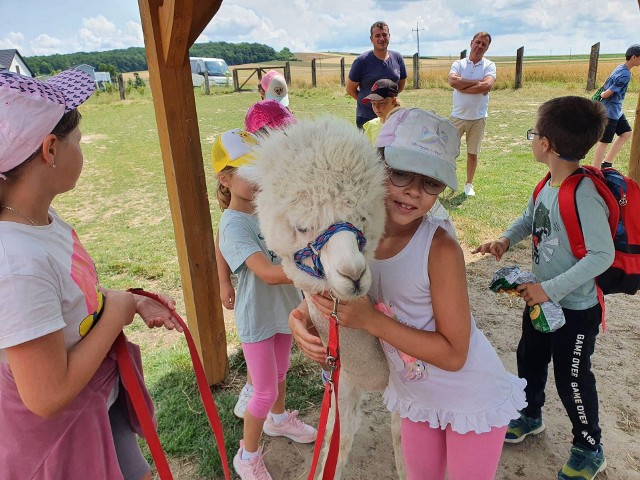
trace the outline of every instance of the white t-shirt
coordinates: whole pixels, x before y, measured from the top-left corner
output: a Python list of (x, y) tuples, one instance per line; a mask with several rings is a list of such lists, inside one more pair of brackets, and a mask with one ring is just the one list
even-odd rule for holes
[[(489, 94), (466, 94), (454, 89), (453, 94), (453, 110), (451, 116), (464, 120), (475, 120), (488, 117), (488, 112)], [(450, 70), (449, 74), (456, 74), (466, 80), (482, 80), (488, 76), (496, 77), (496, 68), (494, 63), (485, 57), (475, 64), (467, 57), (463, 59), (455, 61)]]
[[(449, 424), (455, 432), (462, 434), (473, 431), (477, 433), (487, 432), (493, 427), (501, 427), (507, 425), (511, 419), (518, 418), (520, 409), (526, 406), (524, 390), (526, 381), (507, 372), (492, 346), (471, 317), (470, 343), (466, 362), (461, 370), (454, 372), (446, 371), (410, 356), (383, 341), (382, 346), (388, 361), (390, 372), (389, 384), (384, 393), (384, 401), (389, 410), (399, 412), (400, 416), (415, 422), (428, 422), (432, 428), (446, 428)], [(384, 302), (388, 314), (400, 322), (418, 330), (435, 331), (436, 327), (433, 309), (428, 271), (429, 252), (434, 233), (440, 226), (453, 235), (453, 227), (449, 220), (435, 218), (431, 215), (426, 215), (422, 223), (412, 238), (402, 251), (391, 258), (371, 261), (372, 284), (369, 295), (379, 296), (373, 301)]]
[(91, 258), (81, 244), (74, 230), (57, 216), (52, 208), (49, 212), (52, 221), (49, 225), (36, 227), (7, 221), (0, 221), (0, 363), (6, 363), (5, 349), (41, 337), (59, 330), (63, 330), (66, 348), (71, 348), (87, 334), (102, 311), (103, 297), (99, 289), (98, 276)]

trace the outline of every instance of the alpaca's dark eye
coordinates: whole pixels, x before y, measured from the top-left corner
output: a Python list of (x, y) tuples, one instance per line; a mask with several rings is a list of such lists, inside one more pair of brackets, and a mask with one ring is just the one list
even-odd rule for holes
[(302, 233), (303, 233), (303, 234), (308, 232), (308, 228), (300, 227), (296, 227), (297, 232)]
[(361, 221), (364, 222), (366, 222), (367, 219), (364, 215), (362, 218), (361, 216)]

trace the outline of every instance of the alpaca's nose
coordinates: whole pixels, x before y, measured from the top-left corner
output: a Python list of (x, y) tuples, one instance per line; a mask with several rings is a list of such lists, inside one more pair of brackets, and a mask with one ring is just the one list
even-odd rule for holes
[(359, 266), (352, 266), (355, 268), (343, 268), (338, 270), (338, 273), (344, 277), (348, 278), (353, 281), (355, 288), (359, 288), (360, 283), (361, 279), (365, 272), (365, 268), (359, 268)]

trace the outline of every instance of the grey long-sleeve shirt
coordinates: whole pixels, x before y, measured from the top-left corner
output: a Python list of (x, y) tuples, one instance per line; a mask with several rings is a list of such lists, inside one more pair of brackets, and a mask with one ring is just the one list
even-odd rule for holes
[(595, 278), (606, 270), (614, 261), (614, 247), (608, 224), (608, 209), (590, 179), (584, 178), (576, 190), (575, 198), (587, 250), (586, 256), (579, 260), (572, 253), (564, 223), (560, 215), (558, 199), (559, 187), (551, 187), (548, 182), (540, 192), (534, 205), (532, 196), (524, 213), (510, 225), (503, 235), (510, 240), (510, 247), (532, 234), (532, 271), (551, 300), (565, 308), (579, 310), (590, 308), (598, 302), (595, 282)]

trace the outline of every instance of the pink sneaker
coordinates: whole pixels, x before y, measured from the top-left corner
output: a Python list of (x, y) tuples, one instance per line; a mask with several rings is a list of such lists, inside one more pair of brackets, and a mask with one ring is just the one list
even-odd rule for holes
[(264, 424), (263, 429), (264, 433), (269, 436), (283, 436), (299, 443), (310, 443), (316, 441), (317, 430), (313, 427), (304, 423), (298, 419), (298, 410), (294, 411), (287, 411), (288, 415), (287, 419), (281, 423), (277, 424), (268, 416)]
[(233, 465), (236, 472), (241, 479), (242, 480), (272, 480), (272, 478), (265, 466), (262, 454), (262, 448), (259, 449), (259, 455), (253, 459), (247, 460), (243, 460), (241, 455), (244, 448), (244, 444), (243, 440), (240, 440), (240, 447), (233, 460)]

